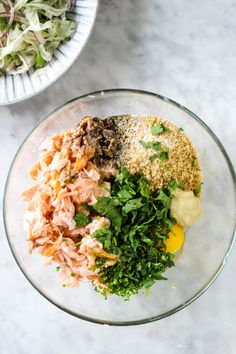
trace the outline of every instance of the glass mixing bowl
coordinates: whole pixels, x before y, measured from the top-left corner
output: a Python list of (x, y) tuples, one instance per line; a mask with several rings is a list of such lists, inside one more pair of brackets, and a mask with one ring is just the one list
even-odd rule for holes
[[(59, 308), (81, 319), (103, 324), (120, 325), (134, 325), (161, 319), (174, 313), (185, 307), (201, 295), (214, 281), (223, 267), (230, 252), (234, 238), (236, 206), (235, 185), (235, 174), (231, 163), (221, 143), (209, 128), (197, 116), (181, 105), (167, 98), (151, 93), (140, 91), (119, 89), (92, 93), (75, 99), (63, 105), (40, 122), (29, 135), (20, 148), (12, 164), (6, 184), (4, 202), (4, 216), (6, 232), (10, 247), (17, 263), (24, 274), (30, 282), (42, 295)], [(30, 166), (38, 158), (38, 148), (41, 142), (48, 136), (60, 130), (74, 127), (86, 115), (104, 117), (118, 114), (135, 114), (156, 115), (170, 120), (184, 129), (195, 145), (199, 153), (203, 174), (203, 181), (202, 202), (205, 216), (197, 223), (187, 230), (183, 252), (175, 267), (170, 269), (165, 273), (169, 280), (156, 282), (151, 290), (151, 294), (147, 297), (141, 294), (132, 297), (130, 301), (124, 301), (116, 296), (111, 296), (106, 300), (99, 294), (95, 292), (91, 284), (84, 283), (78, 288), (63, 288), (60, 283), (54, 265), (44, 267), (42, 256), (35, 251), (33, 255), (29, 255), (26, 239), (27, 235), (23, 232), (22, 221), (25, 206), (19, 194), (31, 184), (26, 172)]]

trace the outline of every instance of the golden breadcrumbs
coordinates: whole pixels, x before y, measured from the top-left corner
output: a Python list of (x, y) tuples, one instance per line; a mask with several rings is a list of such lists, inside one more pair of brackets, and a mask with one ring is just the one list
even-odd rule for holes
[[(123, 116), (116, 116), (110, 118), (114, 123), (120, 142), (121, 150), (119, 156), (119, 160), (118, 164), (126, 166), (131, 174), (143, 173), (147, 179), (151, 181), (152, 185), (152, 189), (166, 187), (171, 180), (175, 179), (177, 183), (182, 184), (185, 189), (193, 191), (202, 181), (202, 177), (198, 155), (192, 143), (184, 131), (179, 128), (169, 121), (161, 119), (155, 116), (137, 116), (125, 115)], [(151, 148), (144, 148), (140, 141), (145, 143), (156, 142), (160, 142), (160, 146), (159, 151), (168, 151), (168, 155), (167, 159), (153, 158), (149, 158), (158, 152)], [(151, 132), (151, 126), (163, 124), (168, 130), (154, 137)]]

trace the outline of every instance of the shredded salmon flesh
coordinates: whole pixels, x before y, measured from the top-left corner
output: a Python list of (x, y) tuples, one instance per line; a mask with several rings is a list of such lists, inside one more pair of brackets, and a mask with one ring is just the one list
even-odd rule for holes
[(27, 206), (24, 218), (24, 228), (27, 232), (30, 252), (37, 248), (45, 258), (47, 265), (55, 261), (58, 265), (59, 274), (63, 285), (70, 287), (78, 286), (81, 281), (90, 281), (99, 286), (99, 275), (94, 268), (97, 257), (107, 257), (107, 265), (113, 265), (116, 261), (116, 256), (106, 252), (101, 243), (91, 236), (94, 232), (103, 227), (109, 226), (110, 222), (106, 217), (91, 217), (91, 222), (83, 227), (77, 227), (74, 217), (77, 212), (83, 212), (86, 216), (90, 216), (90, 211), (84, 208), (85, 204), (92, 206), (100, 196), (109, 196), (110, 183), (103, 181), (104, 171), (99, 170), (91, 161), (95, 152), (93, 148), (85, 145), (81, 147), (76, 136), (76, 129), (65, 130), (46, 139), (41, 145), (39, 151), (39, 158), (29, 170), (29, 176), (35, 183), (21, 195)]

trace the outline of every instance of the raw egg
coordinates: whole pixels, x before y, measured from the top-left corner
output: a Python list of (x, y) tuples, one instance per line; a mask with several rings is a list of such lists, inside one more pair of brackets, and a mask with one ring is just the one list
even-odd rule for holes
[(180, 225), (176, 224), (172, 227), (172, 228), (168, 235), (168, 237), (165, 241), (166, 249), (166, 251), (170, 253), (174, 253), (181, 249), (182, 245), (183, 247), (184, 239), (184, 231), (182, 227)]

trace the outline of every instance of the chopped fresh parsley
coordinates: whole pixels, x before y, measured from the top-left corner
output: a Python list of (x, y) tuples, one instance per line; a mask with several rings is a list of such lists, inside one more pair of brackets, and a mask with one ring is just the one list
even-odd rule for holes
[(170, 181), (168, 187), (168, 189), (171, 194), (173, 193), (175, 189), (179, 188), (179, 184), (177, 183), (175, 179), (174, 179)]
[(74, 217), (75, 222), (77, 227), (81, 227), (85, 226), (90, 223), (91, 219), (83, 213), (81, 212), (77, 212)]
[(162, 150), (159, 154), (159, 159), (162, 160), (168, 160), (169, 158), (169, 150), (165, 149), (167, 150)]
[(170, 170), (170, 166), (167, 164), (163, 164), (163, 168), (165, 171), (169, 171)]
[(172, 194), (174, 190), (178, 188), (184, 190), (185, 190), (185, 187), (183, 183), (177, 183), (175, 179), (174, 179), (170, 181), (168, 185), (168, 189), (171, 194)]
[(165, 126), (162, 122), (161, 124), (157, 125), (153, 125), (151, 128), (151, 134), (155, 136), (159, 135), (165, 132), (169, 131), (170, 130), (166, 127)]
[(182, 131), (183, 131), (185, 130), (181, 127), (177, 130)]
[(196, 162), (197, 158), (194, 156), (192, 156), (192, 165), (191, 163), (192, 167), (195, 167), (196, 166)]
[(83, 209), (89, 211), (90, 211), (90, 207), (86, 204), (82, 204)]
[(202, 182), (197, 185), (198, 186), (194, 189), (194, 193), (197, 197), (198, 196), (200, 195), (202, 186)]
[(57, 272), (60, 271), (61, 267), (59, 266), (57, 266), (56, 269)]
[[(176, 223), (176, 220), (173, 220), (169, 218), (166, 218), (166, 223), (169, 227), (169, 230), (171, 230)], [(172, 232), (173, 234), (173, 231)]]
[(126, 214), (134, 210), (136, 210), (142, 207), (143, 206), (142, 199), (143, 198), (135, 198), (137, 199), (132, 199), (126, 202), (127, 203), (123, 206), (122, 211), (126, 213)]
[(139, 141), (139, 142), (145, 149), (152, 148), (156, 150), (158, 150), (159, 149), (161, 144), (159, 144), (161, 143), (157, 141), (145, 142), (142, 140)]
[(112, 224), (116, 230), (120, 229), (122, 219), (121, 218), (121, 214), (119, 208), (117, 208), (119, 202), (118, 198), (114, 197), (100, 197), (97, 203), (93, 206), (94, 210), (110, 219)]
[(149, 147), (149, 141), (147, 144), (145, 141), (141, 140), (138, 142), (146, 149), (150, 148)]
[(158, 195), (157, 200), (158, 200), (162, 201), (162, 203), (166, 210), (165, 210), (167, 213), (171, 205), (171, 197), (166, 194), (166, 193), (161, 190), (160, 191)]
[[(157, 151), (157, 152), (150, 156), (149, 159), (152, 164), (155, 159), (165, 160), (168, 160), (169, 158), (169, 149), (167, 148), (163, 148), (161, 151), (161, 143), (157, 141), (145, 142), (142, 140), (139, 141), (139, 142), (146, 150), (150, 148), (151, 148)], [(150, 129), (158, 127), (162, 126), (159, 128), (158, 129), (162, 131), (166, 131), (167, 127), (166, 129), (162, 123), (161, 125), (155, 126), (154, 126)], [(157, 131), (157, 129), (156, 130), (153, 131)], [(164, 129), (166, 130), (163, 130)]]
[(160, 142), (151, 142), (151, 147), (156, 150), (158, 150), (160, 147)]
[(159, 159), (163, 161), (164, 160), (168, 160), (169, 158), (169, 151), (167, 148), (162, 150), (158, 153), (156, 153), (150, 156), (149, 159), (151, 163), (156, 159), (158, 158)]
[(111, 222), (110, 226), (102, 228), (91, 235), (102, 243), (105, 251), (117, 255), (117, 260), (115, 264), (111, 266), (106, 266), (107, 259), (103, 257), (97, 259), (95, 267), (100, 275), (100, 282), (106, 285), (107, 288), (97, 286), (95, 289), (105, 296), (109, 293), (117, 294), (128, 300), (132, 294), (137, 294), (142, 287), (147, 293), (155, 281), (165, 279), (163, 274), (167, 268), (174, 265), (172, 254), (166, 252), (164, 242), (170, 230), (169, 225), (174, 223), (169, 216), (169, 210), (171, 202), (171, 193), (169, 189), (161, 190), (150, 192), (149, 183), (142, 175), (130, 175), (127, 169), (122, 166), (117, 177), (111, 183), (111, 195), (108, 197), (100, 197), (93, 207), (95, 213), (107, 217)]
[(92, 236), (98, 240), (98, 241), (102, 243), (105, 249), (109, 249), (110, 245), (111, 246), (113, 234), (111, 230), (109, 228), (105, 227), (102, 228), (94, 232)]
[(157, 153), (154, 154), (149, 157), (150, 162), (153, 163), (154, 160), (158, 158), (159, 158), (159, 154)]

